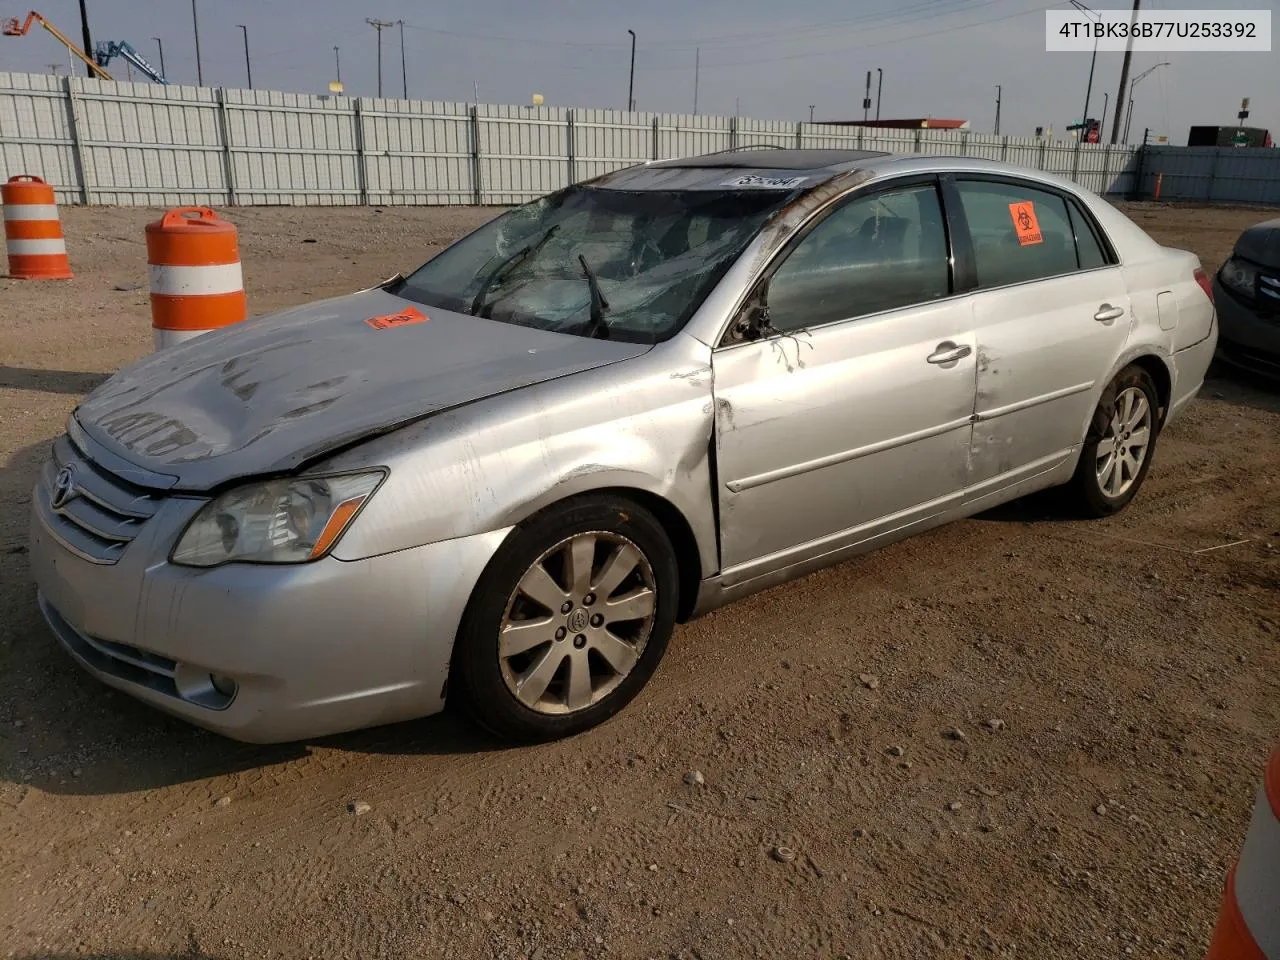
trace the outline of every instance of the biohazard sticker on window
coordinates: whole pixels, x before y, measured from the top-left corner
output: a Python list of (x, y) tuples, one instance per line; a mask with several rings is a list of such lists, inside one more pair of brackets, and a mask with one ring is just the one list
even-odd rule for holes
[(1019, 244), (1023, 246), (1039, 244), (1043, 242), (1043, 238), (1036, 215), (1033, 202), (1029, 201), (1023, 201), (1008, 204)]
[(375, 330), (384, 330), (389, 328), (426, 322), (429, 318), (415, 307), (409, 307), (403, 310), (393, 314), (384, 315), (367, 318), (364, 322)]

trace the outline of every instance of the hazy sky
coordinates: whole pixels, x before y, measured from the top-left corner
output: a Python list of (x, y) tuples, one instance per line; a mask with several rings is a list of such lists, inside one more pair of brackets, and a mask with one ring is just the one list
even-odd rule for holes
[[(966, 117), (978, 131), (992, 131), (996, 84), (1003, 85), (1002, 133), (1027, 136), (1040, 124), (1060, 131), (1082, 112), (1090, 55), (1044, 52), (1044, 9), (1067, 6), (1027, 0), (634, 0), (432, 0), (197, 0), (205, 84), (234, 86), (246, 84), (240, 23), (248, 26), (255, 87), (317, 93), (334, 78), (334, 45), (340, 45), (342, 78), (351, 96), (376, 93), (376, 34), (364, 19), (404, 20), (410, 97), (470, 101), (475, 83), (486, 102), (526, 103), (535, 91), (550, 105), (624, 108), (626, 102), (631, 28), (637, 33), (635, 99), (640, 110), (692, 112), (696, 49), (700, 48), (698, 112), (731, 114), (739, 100), (742, 116), (777, 119), (806, 119), (813, 103), (817, 119), (860, 118), (866, 70), (884, 68), (883, 116)], [(1280, 133), (1280, 53), (1136, 55), (1134, 74), (1163, 59), (1173, 64), (1148, 76), (1136, 90), (1135, 137), (1148, 126), (1182, 144), (1192, 123), (1233, 123), (1242, 96), (1253, 98), (1251, 123)], [(190, 0), (87, 0), (94, 39), (128, 40), (152, 61), (160, 35), (170, 80), (194, 84), (196, 75)], [(51, 37), (35, 28), (25, 39), (0, 37), (0, 70), (47, 72), (55, 62), (66, 72), (67, 54)], [(1122, 53), (1099, 53), (1091, 113), (1100, 116), (1104, 91), (1115, 99)], [(1143, 8), (1272, 9), (1277, 0), (1146, 0)], [(394, 27), (383, 32), (383, 93), (398, 96), (401, 89), (399, 33)], [(77, 0), (39, 0), (39, 10), (75, 40), (81, 35)], [(1090, 4), (1102, 9), (1128, 6), (1123, 2)], [(125, 79), (123, 62), (109, 68)], [(16, 13), (15, 0), (6, 0), (6, 13)]]

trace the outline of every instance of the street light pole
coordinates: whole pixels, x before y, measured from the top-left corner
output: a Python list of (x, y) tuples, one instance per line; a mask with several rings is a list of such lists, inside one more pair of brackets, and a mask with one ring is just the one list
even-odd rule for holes
[(339, 50), (340, 49), (338, 45), (334, 45), (333, 49), (335, 56), (335, 62), (336, 80), (341, 85), (340, 57)]
[(878, 122), (881, 117), (881, 100), (883, 80), (883, 68), (877, 68), (877, 85), (876, 108), (876, 121)]
[(167, 77), (165, 66), (162, 41), (160, 37), (153, 37), (153, 39), (157, 44), (159, 55), (160, 69), (161, 75)]
[(809, 108), (809, 122), (812, 123), (814, 122), (814, 114), (816, 105), (810, 103)]
[[(82, 26), (82, 33), (85, 56), (90, 59), (93, 59), (94, 55), (88, 19), (86, 4), (86, 0), (80, 0), (79, 4)], [(86, 75), (92, 77), (94, 72), (87, 62), (85, 65)]]
[(634, 82), (635, 62), (636, 34), (634, 30), (628, 29), (627, 31), (631, 37), (630, 76), (628, 94), (627, 110), (630, 111), (634, 109)]
[(1109, 106), (1109, 93), (1104, 91), (1104, 107), (1100, 121), (1099, 127), (1100, 135), (1100, 142), (1102, 135), (1102, 130), (1104, 129)]
[(377, 34), (377, 97), (382, 98), (382, 57), (381, 34), (383, 29), (393, 26), (395, 23), (370, 18), (366, 18), (366, 23), (375, 29)]
[(402, 19), (397, 21), (399, 32), (400, 47), (402, 66), (402, 94), (404, 99), (408, 100), (407, 85), (407, 77), (404, 34), (404, 29), (405, 23)]
[(197, 72), (197, 85), (202, 87), (203, 83), (198, 24), (197, 0), (192, 0), (193, 31), (194, 35)]
[(1162, 67), (1169, 66), (1170, 62), (1165, 61), (1156, 64), (1134, 78), (1129, 88), (1130, 99), (1128, 105), (1127, 115), (1124, 126), (1124, 143), (1128, 143), (1134, 103), (1134, 92), (1138, 84), (1144, 79), (1156, 70)]
[(996, 105), (994, 129), (994, 135), (1000, 136), (1000, 125), (1002, 98), (1002, 86), (997, 84), (996, 89), (997, 93), (996, 100)]
[(247, 33), (247, 27), (244, 25), (236, 25), (242, 30), (243, 34), (244, 48), (248, 86), (251, 91), (253, 88), (248, 40)]
[[(1096, 36), (1092, 55), (1088, 81), (1084, 109), (1081, 119), (1082, 126), (1079, 138), (1082, 142), (1087, 139), (1089, 106), (1091, 98), (1091, 90), (1095, 71), (1098, 42)], [(1087, 15), (1092, 15), (1097, 21), (1101, 21), (1102, 16), (1079, 0), (1070, 0), (1072, 5)], [(1101, 123), (1098, 134), (1101, 141)]]
[(1131, 63), (1135, 29), (1133, 29), (1138, 18), (1140, 4), (1140, 0), (1134, 0), (1131, 20), (1127, 43), (1122, 65), (1121, 74), (1117, 96), (1117, 111), (1114, 117), (1110, 143), (1115, 145), (1120, 130), (1121, 116), (1126, 97), (1126, 93)]

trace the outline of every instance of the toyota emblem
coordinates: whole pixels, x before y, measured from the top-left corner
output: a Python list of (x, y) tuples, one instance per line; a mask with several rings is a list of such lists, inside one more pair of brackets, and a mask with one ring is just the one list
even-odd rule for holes
[(51, 496), (51, 506), (56, 510), (60, 509), (76, 496), (74, 470), (71, 465), (66, 465), (59, 471), (54, 481)]

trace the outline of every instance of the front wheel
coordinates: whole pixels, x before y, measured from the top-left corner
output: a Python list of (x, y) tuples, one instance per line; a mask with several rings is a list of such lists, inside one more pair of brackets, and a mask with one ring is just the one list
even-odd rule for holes
[(1085, 514), (1095, 517), (1110, 516), (1122, 510), (1136, 495), (1149, 470), (1159, 430), (1159, 399), (1152, 377), (1140, 366), (1130, 366), (1122, 370), (1102, 394), (1083, 446), (1080, 460), (1071, 483), (1071, 489), (1077, 504)]
[(656, 669), (675, 626), (678, 587), (677, 564), (671, 543), (658, 521), (638, 504), (613, 496), (588, 496), (557, 505), (518, 526), (482, 575), (466, 611), (455, 646), (450, 680), (451, 690), (478, 723), (504, 739), (523, 741), (551, 740), (581, 732), (610, 718), (634, 698)]

